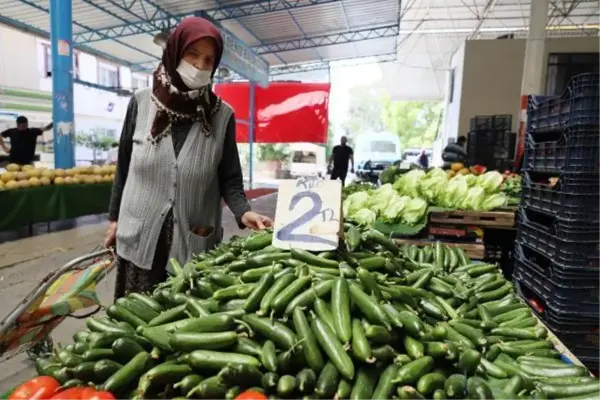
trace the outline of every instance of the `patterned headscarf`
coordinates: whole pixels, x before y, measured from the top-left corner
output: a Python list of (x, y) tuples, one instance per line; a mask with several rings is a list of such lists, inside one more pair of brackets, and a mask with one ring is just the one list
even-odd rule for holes
[(223, 39), (217, 28), (208, 20), (198, 17), (187, 17), (170, 33), (162, 57), (161, 63), (154, 72), (152, 99), (158, 108), (151, 130), (149, 139), (154, 143), (158, 142), (161, 138), (170, 134), (172, 123), (186, 120), (201, 123), (202, 129), (206, 135), (210, 135), (212, 117), (219, 109), (221, 105), (221, 99), (213, 93), (210, 85), (191, 91), (183, 82), (177, 71), (180, 62), (186, 50), (195, 42), (204, 38), (211, 38), (215, 41), (216, 47), (215, 61), (212, 73), (213, 77), (220, 62), (223, 51)]

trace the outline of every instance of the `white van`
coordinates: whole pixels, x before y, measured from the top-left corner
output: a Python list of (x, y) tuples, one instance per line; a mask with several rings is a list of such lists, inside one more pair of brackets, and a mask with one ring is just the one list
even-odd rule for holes
[(290, 150), (288, 163), (291, 177), (293, 179), (301, 177), (321, 177), (325, 175), (327, 163), (326, 158), (326, 151), (324, 146), (320, 146), (312, 143), (293, 143), (289, 145)]
[(355, 140), (354, 155), (356, 174), (359, 179), (376, 181), (377, 176), (390, 165), (402, 158), (401, 145), (398, 135), (387, 132), (382, 132), (378, 133), (370, 133), (357, 136)]

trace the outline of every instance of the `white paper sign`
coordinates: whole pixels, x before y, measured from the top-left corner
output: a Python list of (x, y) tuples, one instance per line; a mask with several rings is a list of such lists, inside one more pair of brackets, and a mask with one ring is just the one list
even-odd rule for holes
[(297, 248), (312, 251), (319, 251), (332, 250), (338, 247), (341, 222), (341, 182), (336, 180), (322, 180), (314, 178), (301, 178), (303, 179), (282, 181), (279, 187), (274, 226), (273, 246), (284, 249)]

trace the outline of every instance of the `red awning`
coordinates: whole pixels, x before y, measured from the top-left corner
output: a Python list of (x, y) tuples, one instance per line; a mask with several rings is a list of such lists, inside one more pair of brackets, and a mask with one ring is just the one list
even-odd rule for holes
[[(290, 143), (299, 142), (326, 143), (328, 127), (328, 108), (330, 89), (330, 84), (319, 84), (288, 82), (271, 82), (267, 88), (255, 87), (254, 143)], [(235, 110), (236, 121), (249, 121), (249, 83), (224, 83), (215, 85), (215, 92)], [(237, 122), (237, 142), (248, 142), (248, 124)]]

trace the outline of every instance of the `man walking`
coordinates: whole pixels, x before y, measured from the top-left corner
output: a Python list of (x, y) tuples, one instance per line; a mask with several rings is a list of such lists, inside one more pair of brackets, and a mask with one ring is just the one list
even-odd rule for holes
[[(0, 146), (5, 152), (9, 154), (9, 162), (21, 165), (33, 164), (37, 141), (37, 137), (42, 135), (42, 133), (53, 128), (53, 122), (42, 128), (29, 128), (28, 123), (28, 119), (24, 116), (19, 116), (16, 121), (18, 127), (8, 129), (0, 133)], [(3, 139), (10, 138), (10, 148), (8, 148)]]
[(350, 172), (354, 173), (354, 166), (353, 149), (347, 145), (347, 136), (342, 136), (340, 144), (333, 147), (331, 156), (330, 157), (328, 165), (328, 169), (331, 169), (331, 179), (334, 180), (340, 179), (343, 187), (345, 185), (345, 181), (348, 171), (348, 167), (350, 162)]

